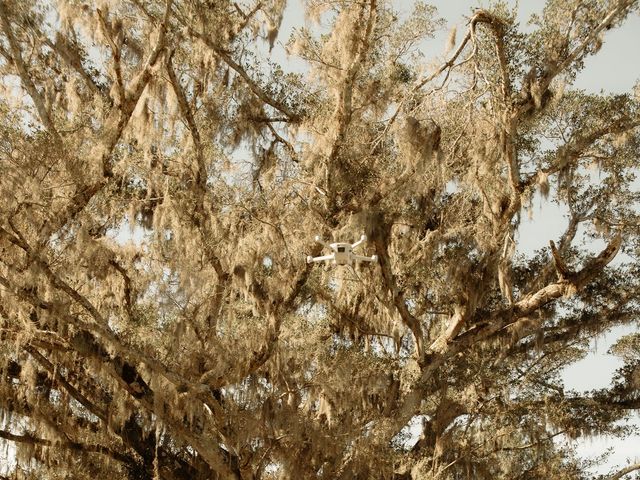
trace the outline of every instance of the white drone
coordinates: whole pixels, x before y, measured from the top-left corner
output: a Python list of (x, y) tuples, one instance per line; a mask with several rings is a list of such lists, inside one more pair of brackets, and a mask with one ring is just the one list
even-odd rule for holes
[(352, 266), (362, 262), (371, 262), (375, 263), (378, 259), (377, 254), (370, 257), (354, 254), (353, 250), (367, 240), (367, 235), (362, 235), (359, 241), (352, 244), (339, 242), (328, 244), (323, 241), (320, 236), (315, 236), (315, 241), (320, 244), (333, 250), (333, 254), (316, 257), (307, 256), (307, 263), (317, 263), (330, 261), (333, 265), (348, 265)]

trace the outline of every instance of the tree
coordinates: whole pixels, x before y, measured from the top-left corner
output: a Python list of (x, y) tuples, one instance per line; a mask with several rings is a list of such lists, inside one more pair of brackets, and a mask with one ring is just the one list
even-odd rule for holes
[[(639, 335), (625, 337), (614, 348), (626, 361), (609, 388), (585, 394), (564, 390), (559, 371), (582, 356), (590, 338), (615, 326), (637, 323), (640, 264), (637, 173), (640, 144), (638, 91), (622, 95), (590, 94), (570, 88), (586, 57), (597, 52), (607, 32), (639, 10), (637, 0), (550, 0), (525, 34), (506, 5), (473, 11), (460, 41), (452, 31), (448, 54), (427, 60), (421, 43), (442, 26), (433, 7), (418, 1), (406, 20), (385, 0), (307, 0), (307, 13), (319, 26), (295, 29), (286, 50), (307, 63), (303, 73), (288, 73), (269, 56), (278, 36), (286, 1), (114, 0), (109, 2), (0, 0), (0, 74), (2, 78), (0, 154), (0, 437), (16, 448), (17, 464), (10, 478), (341, 479), (586, 478), (586, 466), (561, 439), (629, 432), (619, 423), (638, 407)], [(539, 198), (567, 208), (567, 229), (544, 250), (516, 252), (522, 214)], [(351, 242), (366, 232), (365, 254), (378, 256), (379, 263), (351, 268), (304, 263), (306, 254), (321, 254), (313, 235)]]

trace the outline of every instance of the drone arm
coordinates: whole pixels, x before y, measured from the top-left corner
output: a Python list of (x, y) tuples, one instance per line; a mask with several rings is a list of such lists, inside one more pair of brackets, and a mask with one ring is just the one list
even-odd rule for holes
[(352, 249), (354, 249), (360, 245), (367, 240), (367, 236), (363, 234), (360, 239), (353, 244), (352, 245)]
[(307, 259), (307, 263), (318, 263), (330, 260), (334, 260), (334, 254), (330, 254), (330, 255), (315, 257), (308, 256)]
[(378, 260), (377, 254), (370, 257), (366, 256), (358, 255), (353, 255), (353, 259), (357, 262), (369, 262), (376, 263)]

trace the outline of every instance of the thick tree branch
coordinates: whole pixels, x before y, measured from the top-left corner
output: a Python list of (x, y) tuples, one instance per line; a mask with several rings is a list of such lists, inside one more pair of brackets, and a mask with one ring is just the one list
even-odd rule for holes
[(134, 294), (132, 286), (132, 282), (130, 277), (125, 268), (120, 265), (117, 261), (112, 259), (109, 263), (116, 269), (121, 276), (123, 280), (124, 284), (124, 290), (125, 310), (129, 319), (129, 320), (133, 320), (133, 316)]
[[(28, 340), (29, 344), (52, 351), (67, 352), (70, 348), (68, 342), (55, 332), (45, 330), (31, 329), (25, 332), (24, 326), (19, 323), (21, 322), (15, 322), (18, 324), (12, 328), (0, 327), (0, 341), (15, 341), (19, 340), (26, 341)], [(0, 318), (10, 318), (2, 305), (0, 305)]]
[(383, 300), (382, 303), (386, 305), (389, 310), (395, 309), (401, 317), (403, 323), (411, 330), (415, 342), (417, 358), (420, 359), (423, 357), (423, 332), (419, 321), (416, 317), (412, 315), (407, 306), (403, 293), (398, 286), (394, 275), (391, 269), (389, 255), (387, 249), (387, 239), (376, 237), (374, 239), (376, 250), (378, 256), (384, 284), (391, 297), (392, 305)]
[[(114, 424), (109, 418), (112, 414), (90, 400), (71, 384), (71, 379), (77, 384), (82, 384), (81, 388), (90, 390), (96, 388), (91, 382), (96, 379), (80, 378), (64, 361), (55, 365), (34, 348), (27, 346), (34, 359), (48, 372), (49, 377), (55, 380), (44, 384), (40, 380), (37, 386), (55, 387), (63, 387), (71, 396), (101, 420), (109, 433), (119, 438), (132, 452), (133, 457), (143, 462), (142, 468), (151, 471), (157, 454), (163, 459), (161, 466), (168, 478), (183, 478), (173, 469), (177, 466), (192, 477), (195, 471), (209, 471), (195, 460), (190, 464), (173, 450), (164, 445), (155, 446), (150, 444), (148, 435), (144, 431), (143, 427), (130, 419), (122, 425)], [(35, 411), (9, 409), (22, 415), (45, 423), (58, 431), (68, 441), (69, 437), (63, 424), (70, 416), (66, 410), (62, 418), (53, 417), (45, 412), (37, 415)], [(90, 336), (84, 332), (80, 332), (70, 339), (71, 344), (85, 346), (76, 353), (101, 361), (105, 360), (105, 352), (96, 344), (91, 344)], [(124, 386), (123, 395), (132, 395), (135, 399), (140, 397), (142, 384), (133, 386), (118, 377)], [(22, 366), (13, 361), (7, 368), (7, 374), (14, 380), (20, 378)], [(123, 375), (128, 381), (133, 374), (121, 364), (115, 368), (110, 365), (105, 371)], [(92, 434), (104, 431), (102, 427), (92, 423), (87, 423), (86, 428), (91, 430)], [(76, 417), (72, 420), (76, 428), (81, 426)], [(114, 399), (103, 399), (107, 406)], [(61, 370), (66, 370), (65, 377), (61, 375)], [(92, 348), (91, 353), (87, 355), (87, 350)], [(173, 468), (166, 468), (171, 464)], [(133, 382), (140, 379), (134, 378)]]
[(450, 341), (444, 349), (436, 351), (428, 351), (424, 356), (422, 364), (421, 382), (408, 393), (399, 408), (394, 424), (401, 428), (416, 412), (423, 394), (420, 385), (432, 378), (448, 360), (474, 346), (479, 342), (493, 337), (497, 334), (507, 325), (520, 318), (528, 316), (549, 303), (561, 297), (570, 295), (593, 279), (614, 257), (620, 246), (622, 237), (619, 233), (601, 253), (586, 264), (584, 268), (571, 277), (570, 281), (563, 281), (550, 284), (533, 293), (530, 293), (507, 309), (498, 310), (485, 321), (478, 323), (470, 329), (462, 333)]
[(170, 17), (173, 0), (166, 0), (165, 12), (158, 29), (158, 37), (146, 60), (145, 64), (141, 72), (135, 77), (131, 81), (129, 85), (127, 85), (125, 95), (128, 105), (125, 110), (132, 112), (143, 91), (149, 82), (152, 76), (157, 63), (161, 55), (165, 50), (167, 42), (167, 33), (169, 26)]
[(53, 272), (49, 266), (23, 239), (13, 235), (2, 227), (0, 227), (0, 238), (5, 238), (15, 245), (22, 249), (32, 261), (36, 263), (46, 277), (55, 288), (67, 294), (73, 300), (85, 309), (97, 323), (103, 327), (108, 328), (108, 323), (93, 304), (85, 297), (63, 280), (57, 274)]
[(55, 365), (35, 348), (27, 344), (24, 348), (49, 374), (57, 383), (63, 387), (66, 391), (89, 411), (105, 423), (107, 422), (108, 413), (105, 409), (100, 407), (90, 400), (71, 384), (69, 382), (61, 373)]
[(486, 321), (480, 327), (476, 326), (457, 337), (454, 341), (447, 355), (449, 356), (467, 348), (481, 340), (484, 340), (494, 335), (506, 325), (520, 318), (529, 316), (549, 303), (559, 298), (572, 295), (592, 280), (614, 258), (620, 247), (623, 235), (619, 234), (613, 238), (609, 244), (599, 255), (587, 262), (581, 270), (564, 280), (550, 284), (536, 291), (525, 295), (509, 309), (497, 311)]
[(637, 470), (640, 470), (640, 463), (636, 463), (628, 466), (620, 470), (608, 478), (608, 480), (618, 480), (630, 473)]
[(121, 49), (123, 41), (122, 31), (120, 33), (119, 38), (113, 38), (111, 29), (108, 23), (108, 20), (105, 15), (107, 15), (98, 7), (96, 11), (103, 34), (110, 48), (115, 76), (117, 98), (115, 98), (116, 104), (120, 104), (124, 101), (125, 95), (125, 90), (122, 72), (121, 55)]
[(492, 31), (495, 41), (495, 46), (499, 64), (501, 77), (501, 90), (503, 102), (507, 103), (510, 99), (512, 87), (511, 86), (511, 80), (509, 75), (507, 58), (504, 45), (505, 27), (504, 21), (488, 12), (484, 10), (478, 10), (474, 15), (470, 23), (470, 31), (474, 31), (478, 23), (487, 24)]

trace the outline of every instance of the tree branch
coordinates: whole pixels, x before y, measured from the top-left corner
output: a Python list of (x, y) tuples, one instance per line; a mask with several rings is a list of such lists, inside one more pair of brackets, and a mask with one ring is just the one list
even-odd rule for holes
[(552, 175), (558, 172), (580, 158), (583, 152), (595, 142), (603, 137), (607, 135), (624, 133), (640, 126), (640, 119), (624, 118), (604, 127), (597, 129), (590, 133), (576, 136), (569, 142), (559, 147), (555, 153), (555, 161), (549, 166), (532, 173), (520, 182), (520, 189), (524, 189), (532, 186), (538, 179), (542, 175)]
[(66, 391), (89, 411), (101, 420), (106, 424), (108, 419), (108, 415), (106, 410), (97, 406), (96, 404), (92, 402), (69, 382), (60, 372), (58, 368), (35, 348), (27, 344), (24, 348), (51, 376), (55, 381), (63, 387)]
[(194, 29), (185, 19), (178, 18), (182, 25), (187, 28), (189, 34), (203, 42), (209, 48), (233, 70), (241, 77), (254, 95), (268, 105), (287, 116), (289, 122), (297, 122), (301, 119), (300, 115), (292, 110), (283, 103), (274, 99), (267, 94), (263, 88), (259, 86), (257, 82), (253, 80), (242, 66), (233, 59), (229, 52), (225, 50), (207, 35)]
[[(345, 139), (346, 132), (350, 123), (353, 109), (352, 102), (354, 84), (358, 74), (362, 67), (366, 54), (370, 48), (371, 36), (376, 22), (377, 14), (377, 4), (376, 0), (369, 0), (369, 14), (366, 21), (364, 34), (360, 40), (360, 45), (354, 57), (345, 69), (344, 75), (342, 81), (342, 86), (338, 94), (334, 116), (337, 124), (331, 150), (328, 156), (328, 162), (330, 166), (335, 161)], [(364, 1), (361, 5), (361, 14), (359, 20), (363, 17), (366, 3)], [(360, 28), (357, 23), (356, 28), (356, 34)]]
[[(107, 371), (127, 392), (147, 409), (155, 414), (179, 436), (183, 438), (199, 452), (206, 461), (213, 469), (230, 478), (236, 478), (216, 449), (212, 449), (208, 443), (171, 416), (171, 409), (157, 409), (154, 394), (148, 387), (139, 391), (131, 386), (123, 377), (123, 367), (126, 362), (135, 373), (134, 377), (140, 377), (136, 369), (137, 365), (144, 364), (157, 375), (161, 375), (176, 386), (177, 390), (181, 391), (185, 390), (189, 391), (212, 411), (216, 417), (220, 415), (220, 408), (211, 394), (209, 387), (193, 384), (179, 375), (172, 372), (154, 358), (139, 352), (132, 347), (125, 346), (107, 326), (97, 323), (89, 325), (84, 325), (77, 319), (58, 311), (59, 319), (78, 326), (89, 331), (95, 331), (112, 346), (118, 354), (123, 356), (118, 360), (118, 356), (100, 355), (96, 352), (86, 352), (97, 356), (100, 361), (106, 363), (109, 367)], [(23, 290), (15, 288), (5, 277), (0, 276), (0, 284), (17, 297), (37, 307), (52, 310), (54, 306)], [(100, 351), (107, 352), (102, 347)]]
[(7, 38), (12, 56), (6, 61), (12, 61), (16, 67), (20, 79), (27, 92), (33, 101), (41, 121), (46, 129), (52, 136), (57, 143), (61, 143), (61, 137), (57, 131), (48, 111), (47, 110), (43, 98), (33, 82), (32, 78), (22, 57), (20, 48), (11, 28), (10, 21), (4, 0), (0, 0), (0, 24)]
[(122, 104), (113, 107), (106, 118), (100, 139), (92, 152), (102, 166), (102, 178), (89, 184), (79, 185), (78, 191), (73, 197), (71, 202), (60, 212), (56, 212), (49, 222), (41, 227), (40, 238), (43, 243), (49, 240), (52, 234), (58, 231), (81, 212), (96, 194), (102, 190), (108, 183), (108, 179), (113, 177), (113, 167), (111, 155), (119, 140), (128, 122), (144, 89), (150, 80), (155, 66), (159, 57), (166, 45), (166, 34), (168, 26), (172, 0), (167, 0), (165, 14), (159, 29), (158, 39), (149, 55), (141, 72), (130, 83), (127, 87)]
[(385, 239), (375, 237), (374, 240), (385, 287), (388, 291), (392, 301), (392, 305), (385, 301), (381, 302), (390, 310), (395, 309), (401, 317), (402, 321), (412, 332), (416, 346), (417, 359), (422, 359), (423, 355), (423, 332), (419, 321), (416, 317), (412, 315), (408, 308), (403, 294), (397, 285), (395, 277), (391, 269), (389, 256)]
[(423, 397), (422, 386), (427, 381), (450, 359), (481, 341), (493, 337), (507, 325), (520, 318), (528, 316), (549, 303), (561, 297), (569, 295), (585, 285), (612, 260), (620, 247), (622, 235), (617, 235), (603, 251), (591, 261), (571, 279), (574, 283), (567, 281), (553, 283), (546, 286), (534, 293), (530, 293), (507, 309), (498, 310), (487, 319), (452, 339), (442, 351), (430, 351), (425, 354), (422, 363), (421, 381), (406, 395), (404, 400), (398, 408), (398, 414), (394, 422), (400, 428), (414, 415)]
[(132, 112), (144, 89), (150, 80), (157, 62), (161, 54), (165, 50), (166, 44), (166, 36), (169, 25), (169, 21), (173, 0), (166, 0), (165, 12), (162, 20), (159, 26), (158, 38), (154, 47), (149, 54), (142, 70), (127, 86), (125, 94), (126, 102), (130, 104), (126, 108), (126, 112)]
[(561, 430), (557, 432), (552, 434), (551, 434), (546, 437), (531, 443), (523, 445), (507, 447), (503, 447), (498, 449), (504, 451), (516, 451), (525, 450), (539, 445), (543, 443), (551, 440), (556, 437), (565, 433), (565, 430)]
[(113, 459), (126, 464), (136, 464), (137, 462), (132, 457), (102, 445), (92, 444), (84, 444), (73, 441), (68, 441), (63, 438), (59, 438), (56, 442), (49, 440), (36, 437), (30, 434), (26, 434), (18, 435), (4, 430), (0, 430), (0, 438), (17, 443), (24, 443), (32, 445), (37, 445), (45, 447), (49, 447), (53, 446), (66, 448), (77, 452), (90, 453), (95, 453), (108, 456)]
[(503, 21), (497, 17), (484, 10), (479, 10), (474, 15), (470, 23), (470, 28), (472, 32), (478, 23), (488, 24), (495, 38), (496, 53), (499, 61), (501, 77), (501, 89), (503, 101), (508, 103), (511, 93), (511, 83), (508, 72), (507, 60), (504, 45), (505, 26)]
[[(538, 92), (538, 98), (542, 97), (547, 91), (554, 78), (586, 54), (589, 46), (595, 42), (600, 34), (606, 29), (610, 28), (615, 19), (623, 14), (638, 0), (622, 0), (614, 3), (616, 6), (608, 13), (596, 27), (589, 30), (589, 35), (567, 55), (565, 59), (557, 64), (550, 65), (547, 70), (543, 73), (542, 77), (535, 81), (535, 87)], [(518, 115), (528, 112), (531, 108), (536, 106), (536, 101), (531, 95), (527, 95), (525, 99), (519, 103)], [(528, 86), (523, 84), (523, 88), (531, 88)]]
[(205, 189), (207, 178), (206, 166), (203, 153), (203, 148), (199, 131), (192, 111), (183, 88), (182, 88), (173, 68), (172, 61), (175, 50), (173, 50), (167, 55), (166, 62), (166, 68), (170, 83), (176, 95), (181, 113), (187, 124), (194, 146), (197, 164), (197, 168), (196, 183), (201, 190)]
[(636, 463), (628, 466), (622, 469), (616, 473), (611, 476), (610, 476), (608, 480), (618, 480), (622, 478), (624, 476), (636, 470), (640, 470), (640, 463)]
[(41, 31), (37, 31), (38, 35), (44, 43), (50, 47), (53, 51), (57, 52), (64, 61), (80, 75), (85, 82), (87, 86), (97, 93), (103, 98), (107, 98), (108, 95), (104, 86), (99, 84), (86, 70), (83, 66), (78, 53), (65, 37), (61, 34), (57, 37), (55, 42), (51, 42)]
[(117, 39), (112, 38), (112, 31), (108, 24), (104, 14), (100, 8), (97, 8), (96, 10), (100, 25), (103, 31), (104, 36), (107, 40), (112, 54), (114, 72), (116, 77), (115, 79), (117, 96), (116, 100), (116, 104), (121, 104), (125, 98), (124, 81), (123, 83), (121, 57), (122, 37), (120, 38), (119, 45), (116, 43)]
[[(455, 51), (447, 61), (442, 64), (428, 76), (418, 81), (411, 90), (412, 94), (416, 92), (429, 83), (440, 76), (444, 72), (451, 69), (455, 66), (455, 62), (464, 50), (470, 40), (474, 39), (474, 33), (477, 23), (490, 23), (493, 17), (484, 10), (481, 10), (476, 12), (469, 22), (469, 28), (466, 34)], [(400, 103), (386, 124), (384, 130), (379, 136), (372, 149), (373, 151), (379, 142), (389, 130), (393, 123), (394, 123), (403, 107), (406, 103), (410, 95), (406, 95)], [(468, 62), (475, 55), (475, 51), (469, 56), (460, 62), (458, 66)]]
[(125, 309), (130, 320), (134, 319), (133, 318), (133, 296), (132, 281), (124, 267), (121, 266), (117, 261), (112, 259), (109, 263), (116, 269), (123, 279), (124, 285)]

